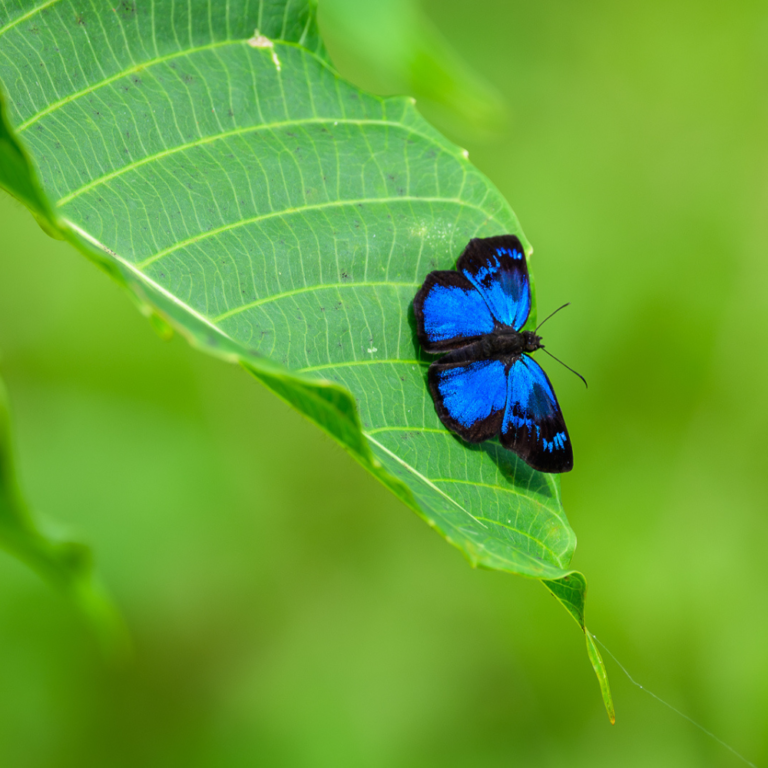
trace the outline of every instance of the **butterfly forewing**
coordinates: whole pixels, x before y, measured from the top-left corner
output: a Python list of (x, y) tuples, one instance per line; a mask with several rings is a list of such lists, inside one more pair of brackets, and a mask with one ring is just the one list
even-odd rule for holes
[(495, 237), (471, 240), (458, 260), (457, 268), (476, 288), (481, 294), (492, 314), (499, 324), (519, 330), (523, 327), (530, 313), (531, 305), (531, 297), (527, 265), (523, 248), (518, 238), (512, 235), (503, 235)]
[(507, 388), (506, 407), (501, 429), (501, 444), (515, 452), (535, 469), (545, 472), (566, 472), (571, 470), (573, 465), (572, 447), (564, 419), (552, 386), (542, 368), (528, 355), (524, 354), (514, 360), (507, 373)]
[(414, 312), (416, 317), (419, 340), (423, 348), (430, 353), (439, 353), (463, 346), (493, 331), (496, 326), (491, 313), (482, 296), (466, 277), (456, 271), (436, 271), (429, 274), (414, 300)]

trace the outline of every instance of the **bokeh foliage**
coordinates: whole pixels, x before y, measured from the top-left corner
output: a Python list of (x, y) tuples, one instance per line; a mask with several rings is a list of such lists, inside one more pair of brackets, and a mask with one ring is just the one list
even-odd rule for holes
[[(235, 370), (156, 339), (115, 290), (65, 246), (46, 239), (20, 208), (3, 201), (3, 262), (0, 347), (18, 418), (22, 473), (34, 507), (85, 532), (136, 626), (144, 658), (130, 676), (116, 677), (94, 666), (78, 624), (22, 569), (3, 559), (2, 749), (12, 765), (246, 765), (258, 760), (285, 765), (563, 765), (736, 765), (719, 748), (620, 685), (621, 725), (608, 730), (564, 616), (527, 582), (473, 572), (326, 441), (267, 393), (259, 398)], [(766, 680), (762, 555), (766, 534), (761, 443), (765, 428), (765, 231), (764, 15), (761, 7), (676, 3), (636, 7), (482, 4), (468, 18), (464, 4), (442, 3), (432, 15), (446, 33), (508, 95), (518, 117), (513, 138), (500, 146), (470, 145), (471, 155), (513, 202), (537, 248), (536, 269), (542, 310), (575, 298), (569, 319), (548, 330), (547, 342), (590, 379), (590, 393), (551, 369), (578, 448), (579, 470), (564, 480), (565, 501), (581, 537), (576, 563), (593, 574), (592, 626), (639, 679), (733, 743), (758, 764), (765, 761)], [(722, 360), (736, 361), (744, 410), (732, 410), (734, 372)]]
[(118, 611), (93, 573), (92, 556), (88, 548), (75, 542), (57, 540), (45, 532), (35, 520), (27, 505), (16, 471), (10, 406), (4, 382), (0, 378), (0, 547), (25, 563), (56, 587), (61, 589), (83, 615), (102, 645), (102, 649), (109, 661), (122, 663), (127, 660), (129, 649), (128, 635)]

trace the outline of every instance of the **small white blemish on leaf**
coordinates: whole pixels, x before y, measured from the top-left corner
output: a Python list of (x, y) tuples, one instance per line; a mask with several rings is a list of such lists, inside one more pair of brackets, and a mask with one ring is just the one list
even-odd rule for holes
[(263, 48), (270, 49), (271, 53), (271, 57), (277, 71), (281, 72), (281, 65), (274, 47), (274, 43), (268, 38), (260, 34), (259, 30), (255, 29), (253, 37), (247, 40), (248, 45), (254, 48)]
[(367, 352), (372, 354), (378, 351), (376, 347), (372, 347), (367, 349)]
[(470, 158), (469, 157), (469, 153), (468, 150), (464, 149), (462, 151), (462, 156), (466, 159)]

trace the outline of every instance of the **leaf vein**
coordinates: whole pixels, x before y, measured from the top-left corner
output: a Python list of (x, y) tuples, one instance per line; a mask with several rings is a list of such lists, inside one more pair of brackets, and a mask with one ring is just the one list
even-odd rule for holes
[(412, 288), (419, 287), (415, 284), (409, 283), (387, 282), (370, 282), (366, 283), (332, 283), (307, 286), (276, 294), (271, 295), (230, 310), (212, 319), (212, 322), (218, 323), (223, 320), (252, 308), (258, 306), (299, 294), (325, 289), (354, 288), (383, 287), (407, 287)]
[[(333, 201), (284, 209), (253, 217), (214, 228), (179, 242), (146, 258), (137, 265), (142, 270), (151, 264), (169, 254), (187, 246), (239, 227), (278, 217), (304, 213), (306, 211), (349, 206), (372, 205), (378, 205), (402, 202), (439, 203), (453, 204), (470, 208), (486, 213), (483, 208), (474, 204), (455, 198), (424, 197), (418, 196), (412, 197), (399, 196), (395, 197), (365, 198), (361, 199)], [(494, 215), (489, 215), (486, 220), (495, 219)]]

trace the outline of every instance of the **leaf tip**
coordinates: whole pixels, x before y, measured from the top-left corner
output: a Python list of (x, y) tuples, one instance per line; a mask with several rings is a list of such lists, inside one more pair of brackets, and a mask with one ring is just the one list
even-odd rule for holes
[(593, 636), (584, 625), (584, 631), (586, 642), (588, 655), (598, 680), (599, 685), (606, 710), (610, 723), (614, 726), (616, 720), (615, 713), (615, 709), (604, 663)]

